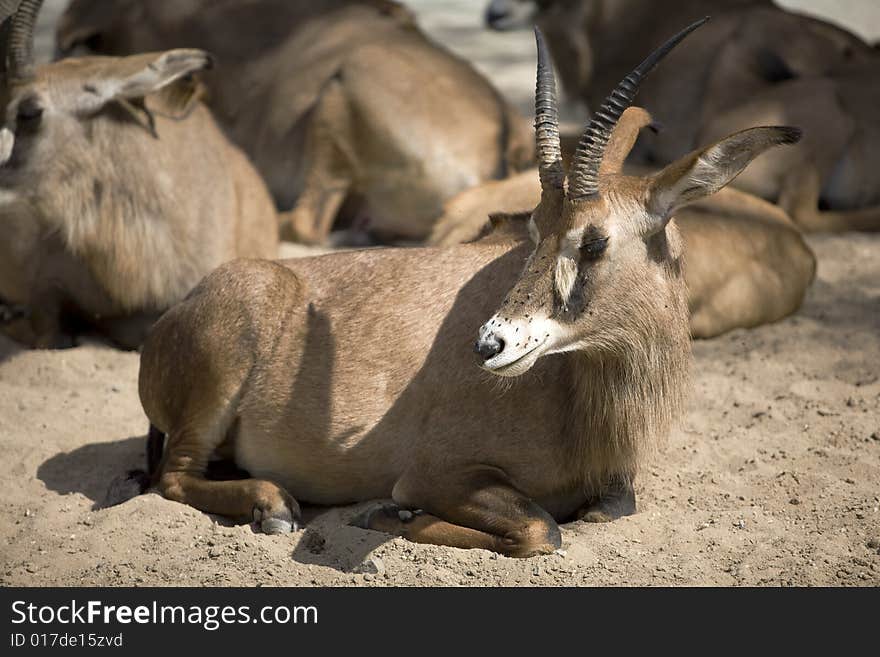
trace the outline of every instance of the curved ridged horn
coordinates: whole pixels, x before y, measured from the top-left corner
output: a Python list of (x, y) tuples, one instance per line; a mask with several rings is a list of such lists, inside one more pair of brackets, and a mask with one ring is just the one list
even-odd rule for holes
[(572, 160), (569, 175), (568, 198), (579, 199), (599, 194), (599, 171), (607, 144), (613, 130), (622, 113), (632, 105), (641, 83), (647, 74), (677, 45), (692, 32), (709, 20), (707, 16), (682, 30), (653, 52), (634, 70), (623, 79), (595, 113), (582, 136)]
[(0, 76), (5, 77), (7, 66), (7, 57), (9, 41), (10, 23), (9, 19), (16, 13), (22, 0), (0, 0)]
[(22, 0), (17, 11), (14, 15), (9, 30), (7, 58), (9, 79), (13, 82), (24, 82), (32, 78), (34, 74), (33, 49), (33, 34), (36, 20), (42, 4), (42, 0)]
[(22, 0), (0, 0), (0, 23), (4, 22), (10, 17), (15, 14)]
[(559, 133), (556, 83), (552, 60), (541, 32), (537, 27), (534, 28), (537, 48), (537, 70), (535, 100), (535, 122), (536, 148), (539, 164), (539, 175), (542, 189), (562, 189), (564, 185), (564, 170), (562, 164), (561, 146)]

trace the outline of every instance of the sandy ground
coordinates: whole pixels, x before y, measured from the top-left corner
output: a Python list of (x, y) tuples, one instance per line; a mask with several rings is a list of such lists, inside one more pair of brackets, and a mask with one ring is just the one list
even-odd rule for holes
[[(146, 422), (136, 397), (137, 356), (94, 344), (57, 352), (23, 351), (0, 338), (0, 483), (6, 500), (0, 509), (0, 584), (7, 585), (584, 585), (744, 585), (757, 584), (880, 585), (880, 258), (880, 236), (810, 237), (819, 260), (819, 276), (799, 314), (780, 323), (694, 344), (694, 387), (686, 418), (638, 480), (639, 514), (608, 525), (571, 524), (564, 527), (561, 553), (521, 561), (483, 552), (417, 545), (347, 526), (347, 521), (365, 505), (330, 509), (306, 509), (307, 529), (284, 537), (266, 536), (150, 494), (111, 508), (100, 508), (110, 481), (128, 469), (142, 466)], [(477, 2), (427, 0), (413, 3), (434, 35), (464, 52), (471, 47), (480, 66), (494, 75), (510, 98), (528, 99), (533, 83), (531, 36), (526, 32), (519, 58), (505, 55), (503, 45), (479, 32)], [(854, 8), (866, 19), (876, 15), (867, 1)], [(861, 25), (877, 36), (880, 20)], [(50, 10), (64, 3), (48, 1)]]

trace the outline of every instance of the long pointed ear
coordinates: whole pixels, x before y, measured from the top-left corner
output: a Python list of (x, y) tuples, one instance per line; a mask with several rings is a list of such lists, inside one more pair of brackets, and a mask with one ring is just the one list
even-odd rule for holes
[(205, 51), (194, 49), (177, 49), (158, 53), (143, 54), (108, 61), (107, 68), (84, 86), (85, 93), (79, 105), (82, 111), (96, 111), (106, 103), (112, 101), (136, 100), (159, 91), (178, 80), (194, 72), (207, 69), (212, 66), (212, 58)]
[(756, 127), (736, 133), (702, 150), (696, 151), (672, 163), (653, 177), (650, 182), (647, 209), (657, 225), (650, 227), (650, 232), (662, 228), (677, 208), (715, 193), (735, 179), (753, 159), (773, 146), (796, 143), (801, 137), (801, 130), (791, 127)]
[(640, 107), (632, 106), (625, 110), (616, 124), (606, 147), (604, 157), (600, 169), (600, 175), (621, 173), (624, 162), (635, 144), (641, 130), (653, 123), (650, 113)]

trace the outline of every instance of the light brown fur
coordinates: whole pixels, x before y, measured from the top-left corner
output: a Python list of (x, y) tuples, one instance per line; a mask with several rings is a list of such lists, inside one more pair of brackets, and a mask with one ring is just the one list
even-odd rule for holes
[(265, 178), (283, 214), (287, 236), (305, 242), (324, 242), (337, 217), (380, 238), (424, 239), (442, 210), (442, 202), (466, 188), (520, 169), (532, 160), (531, 132), (526, 122), (473, 67), (427, 39), (417, 28), (408, 12), (397, 3), (374, 0), (335, 0), (319, 3), (302, 0), (255, 0), (219, 3), (212, 0), (154, 0), (148, 3), (131, 0), (74, 0), (61, 22), (57, 37), (63, 50), (84, 44), (110, 54), (179, 46), (201, 47), (218, 56), (223, 70), (206, 77), (210, 106), (227, 132), (247, 151)]
[[(288, 531), (300, 517), (296, 499), (325, 504), (338, 504), (390, 496), (396, 505), (368, 513), (356, 523), (417, 541), (491, 549), (516, 557), (548, 552), (562, 545), (557, 522), (575, 517), (603, 521), (635, 511), (632, 483), (642, 454), (665, 435), (684, 403), (690, 357), (681, 239), (670, 215), (681, 205), (718, 190), (766, 148), (797, 138), (791, 129), (755, 128), (691, 154), (653, 177), (630, 177), (606, 171), (593, 195), (575, 198), (541, 164), (545, 185), (533, 218), (538, 238), (533, 248), (501, 231), (475, 243), (443, 248), (367, 250), (278, 263), (240, 260), (219, 268), (159, 321), (143, 348), (139, 381), (141, 400), (152, 425), (167, 436), (166, 454), (154, 477), (161, 493), (207, 511), (260, 522), (264, 532)], [(208, 460), (217, 453), (230, 454), (254, 479), (218, 482), (203, 478)], [(559, 151), (552, 100), (540, 103), (542, 160)], [(560, 281), (559, 262), (574, 259), (574, 280)], [(546, 100), (553, 86), (538, 66)], [(476, 334), (479, 368), (469, 348)]]
[[(9, 271), (0, 283), (0, 294), (7, 301), (30, 308), (30, 325), (10, 327), (15, 336), (37, 347), (70, 344), (66, 320), (75, 318), (128, 348), (137, 347), (152, 319), (181, 298), (206, 274), (221, 263), (240, 256), (273, 257), (277, 252), (277, 218), (267, 189), (245, 156), (226, 140), (203, 105), (193, 95), (193, 81), (152, 82), (144, 95), (107, 91), (142, 71), (198, 71), (209, 60), (200, 51), (172, 51), (126, 58), (87, 58), (66, 60), (38, 68), (34, 80), (10, 87), (5, 95), (6, 133), (15, 140), (0, 171), (0, 213), (5, 234), (19, 237), (2, 243)], [(42, 113), (33, 126), (15, 115), (23, 102), (38, 105)], [(104, 323), (117, 320), (123, 324), (119, 333)], [(143, 317), (131, 327), (126, 318)]]

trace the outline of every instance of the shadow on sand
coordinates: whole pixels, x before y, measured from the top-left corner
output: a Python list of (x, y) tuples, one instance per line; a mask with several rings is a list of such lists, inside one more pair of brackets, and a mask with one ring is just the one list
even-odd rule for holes
[(37, 477), (50, 489), (62, 495), (76, 492), (84, 495), (94, 502), (93, 509), (103, 508), (107, 499), (108, 491), (114, 481), (132, 469), (142, 469), (146, 466), (144, 452), (147, 439), (143, 436), (133, 436), (122, 440), (87, 444), (72, 451), (59, 453), (49, 458), (40, 465), (37, 471)]
[(349, 522), (358, 512), (370, 507), (377, 502), (339, 508), (307, 507), (303, 509), (304, 532), (292, 554), (293, 560), (303, 564), (332, 568), (342, 573), (381, 574), (381, 560), (367, 558), (372, 551), (393, 538), (386, 534), (350, 526)]
[(25, 350), (24, 347), (7, 336), (0, 334), (0, 364), (10, 359)]
[[(121, 440), (88, 444), (69, 452), (55, 454), (43, 462), (37, 470), (37, 477), (51, 490), (61, 495), (76, 493), (83, 494), (93, 502), (92, 510), (102, 509), (130, 498), (140, 493), (136, 482), (127, 478), (126, 472), (145, 467), (146, 436), (133, 436)], [(349, 521), (359, 511), (376, 503), (372, 502), (364, 505), (335, 508), (308, 506), (303, 507), (303, 534), (291, 556), (296, 562), (327, 567), (346, 573), (376, 574), (378, 570), (367, 557), (370, 552), (390, 539), (388, 535), (348, 526)], [(211, 468), (212, 479), (235, 479), (245, 475), (224, 463)], [(228, 518), (211, 514), (218, 524), (229, 526), (236, 524)]]

